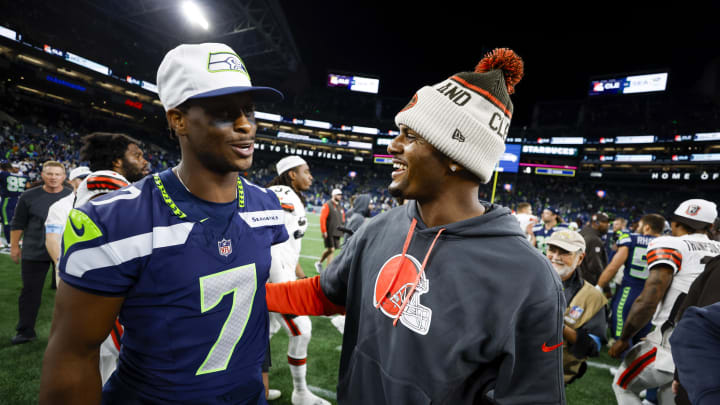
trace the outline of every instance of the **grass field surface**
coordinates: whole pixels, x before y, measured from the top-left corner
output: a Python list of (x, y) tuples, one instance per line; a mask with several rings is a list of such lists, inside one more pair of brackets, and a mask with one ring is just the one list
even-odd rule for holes
[[(43, 293), (43, 300), (36, 327), (38, 339), (30, 343), (14, 346), (9, 343), (15, 332), (17, 317), (17, 301), (21, 287), (20, 266), (12, 262), (8, 255), (0, 255), (0, 365), (0, 405), (31, 405), (37, 403), (42, 357), (46, 345), (51, 322), (55, 291), (49, 289), (49, 277)], [(334, 404), (339, 360), (342, 337), (326, 317), (314, 317), (312, 335), (308, 353), (308, 384), (316, 394), (329, 400)], [(616, 403), (611, 387), (612, 378), (608, 370), (609, 365), (615, 367), (620, 363), (609, 357), (605, 347), (599, 357), (591, 359), (591, 365), (584, 377), (566, 388), (568, 405), (608, 405)], [(271, 339), (272, 367), (270, 373), (270, 387), (282, 390), (282, 396), (270, 404), (291, 404), (292, 383), (287, 361), (287, 336), (282, 329)], [(310, 276), (317, 274), (313, 265), (324, 249), (318, 223), (319, 215), (309, 214), (309, 229), (304, 239), (300, 262), (306, 274)]]

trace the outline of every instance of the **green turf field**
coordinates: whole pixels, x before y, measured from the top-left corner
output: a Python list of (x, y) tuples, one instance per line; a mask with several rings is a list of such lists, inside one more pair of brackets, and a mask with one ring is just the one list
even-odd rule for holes
[[(0, 405), (36, 405), (43, 352), (46, 345), (52, 315), (54, 292), (48, 288), (44, 289), (43, 301), (36, 329), (39, 338), (31, 343), (16, 346), (10, 345), (10, 339), (14, 336), (17, 319), (17, 300), (21, 286), (19, 265), (14, 264), (7, 255), (0, 255), (0, 365)], [(336, 389), (337, 371), (340, 354), (341, 336), (326, 317), (313, 318), (313, 329), (308, 358), (308, 384), (315, 393), (335, 403), (334, 393)], [(608, 365), (616, 366), (619, 362), (609, 357), (605, 348), (599, 357), (591, 360), (593, 364), (584, 377), (567, 388), (568, 404), (592, 405), (616, 404), (610, 385), (613, 379), (607, 369), (601, 367)], [(270, 387), (282, 390), (282, 397), (271, 404), (290, 404), (292, 385), (287, 362), (287, 336), (281, 329), (271, 341), (272, 359), (273, 366), (270, 373)], [(316, 275), (313, 264), (323, 249), (317, 215), (310, 214), (310, 225), (303, 242), (301, 264), (307, 275)]]

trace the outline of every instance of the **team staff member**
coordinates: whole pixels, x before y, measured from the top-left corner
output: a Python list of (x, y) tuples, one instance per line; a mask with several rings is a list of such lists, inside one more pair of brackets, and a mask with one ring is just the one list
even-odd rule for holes
[(584, 238), (586, 245), (586, 256), (580, 268), (582, 274), (584, 279), (593, 285), (597, 284), (598, 278), (608, 264), (607, 254), (602, 236), (606, 234), (609, 227), (609, 218), (605, 213), (598, 212), (591, 217), (590, 224), (582, 228), (579, 232)]
[[(665, 221), (663, 217), (657, 214), (647, 214), (640, 219), (638, 226), (639, 233), (618, 233), (617, 250), (611, 261), (600, 276), (596, 288), (601, 291), (609, 291), (610, 281), (614, 279), (618, 270), (623, 267), (622, 283), (618, 287), (611, 301), (610, 336), (614, 341), (620, 338), (630, 309), (633, 303), (642, 290), (649, 273), (647, 266), (647, 247), (651, 241), (662, 234)], [(636, 343), (650, 332), (652, 326), (649, 321), (633, 338), (632, 344)]]
[[(276, 165), (277, 175), (267, 187), (277, 195), (284, 213), (284, 221), (289, 237), (287, 241), (273, 246), (269, 282), (283, 282), (306, 277), (299, 263), (299, 259), (302, 246), (302, 239), (307, 229), (307, 219), (305, 211), (305, 199), (302, 192), (310, 189), (313, 179), (310, 169), (305, 160), (298, 156), (288, 156), (278, 161)], [(281, 325), (288, 336), (288, 363), (293, 384), (291, 400), (294, 405), (329, 405), (329, 402), (313, 394), (307, 386), (307, 351), (312, 333), (312, 324), (309, 316), (299, 316), (271, 313), (270, 337), (277, 332)]]
[(269, 309), (287, 313), (328, 314), (346, 311), (337, 395), (339, 404), (410, 404), (439, 403), (458, 404), (498, 402), (504, 404), (564, 404), (562, 360), (562, 316), (565, 306), (560, 280), (547, 259), (530, 245), (508, 209), (477, 200), (480, 184), (487, 183), (504, 149), (504, 143), (513, 109), (509, 96), (522, 75), (522, 60), (510, 49), (497, 49), (480, 61), (474, 72), (461, 72), (435, 85), (421, 88), (395, 119), (400, 133), (387, 148), (395, 163), (389, 190), (393, 197), (410, 201), (367, 221), (350, 240), (329, 268), (315, 278), (267, 285)]
[(605, 305), (608, 303), (606, 297), (589, 283), (583, 279), (581, 274), (576, 270), (584, 259), (586, 247), (584, 239), (578, 232), (571, 230), (561, 230), (553, 233), (547, 241), (547, 256), (562, 280), (565, 299), (568, 305), (565, 311), (563, 335), (565, 343), (563, 350), (563, 363), (565, 384), (569, 384), (583, 376), (587, 368), (586, 358), (590, 356), (594, 357), (598, 355), (601, 345), (605, 343), (605, 337), (607, 326)]
[[(53, 263), (45, 247), (45, 238), (44, 225), (50, 206), (55, 202), (72, 193), (71, 189), (63, 186), (66, 176), (65, 168), (62, 163), (55, 161), (47, 161), (42, 165), (41, 176), (43, 184), (27, 190), (20, 196), (15, 211), (11, 226), (11, 258), (16, 263), (21, 262), (22, 288), (18, 301), (19, 321), (16, 329), (18, 334), (11, 340), (13, 344), (25, 343), (34, 340), (36, 336), (35, 325), (42, 298), (42, 289), (47, 275), (48, 269), (52, 267)], [(23, 242), (22, 250), (19, 244), (21, 238)]]
[(333, 258), (334, 251), (340, 247), (340, 239), (344, 232), (338, 228), (345, 224), (345, 211), (341, 204), (342, 196), (342, 191), (339, 189), (333, 189), (331, 193), (331, 199), (324, 204), (321, 210), (320, 219), (320, 226), (325, 248), (318, 262), (315, 263), (316, 271), (322, 272), (322, 263), (327, 260), (326, 267), (328, 267)]
[[(65, 230), (60, 268), (61, 283), (58, 291), (50, 339), (44, 357), (40, 388), (40, 404), (143, 404), (148, 403), (265, 404), (261, 367), (268, 342), (268, 313), (264, 292), (271, 262), (270, 246), (288, 239), (276, 195), (238, 176), (252, 165), (255, 132), (254, 101), (281, 99), (278, 90), (253, 86), (242, 60), (225, 44), (204, 43), (178, 46), (166, 54), (158, 70), (157, 86), (172, 133), (178, 138), (182, 157), (179, 165), (93, 200), (72, 210)], [(102, 388), (97, 358), (100, 344), (109, 334), (119, 313), (124, 330), (118, 368)]]
[[(638, 393), (647, 388), (658, 387), (658, 400), (661, 405), (674, 403), (671, 385), (673, 380), (674, 366), (669, 339), (672, 333), (676, 313), (694, 280), (702, 273), (705, 267), (703, 258), (720, 254), (720, 242), (710, 240), (706, 234), (717, 217), (716, 203), (700, 199), (690, 199), (680, 204), (670, 219), (673, 236), (664, 236), (656, 238), (648, 244), (647, 255), (649, 274), (642, 291), (631, 307), (621, 336), (609, 350), (609, 355), (616, 358), (625, 356), (612, 385), (619, 405), (640, 403)], [(651, 320), (655, 328), (641, 342), (636, 344), (626, 353), (632, 338)]]

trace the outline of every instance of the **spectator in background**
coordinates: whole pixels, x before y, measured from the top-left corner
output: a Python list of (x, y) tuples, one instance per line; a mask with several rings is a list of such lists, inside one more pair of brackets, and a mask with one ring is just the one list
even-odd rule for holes
[(579, 232), (584, 238), (586, 245), (586, 256), (581, 265), (580, 270), (584, 279), (594, 286), (597, 282), (601, 274), (607, 265), (608, 262), (607, 253), (601, 237), (607, 233), (609, 226), (609, 217), (605, 213), (598, 212), (591, 217), (590, 224), (582, 228)]
[(374, 208), (374, 204), (372, 202), (370, 194), (365, 193), (353, 197), (352, 209), (348, 211), (348, 216), (346, 225), (340, 229), (346, 233), (343, 243), (344, 246), (351, 237), (360, 227), (365, 221), (365, 220), (371, 216), (371, 212)]
[[(12, 222), (11, 239), (11, 258), (16, 263), (21, 263), (22, 287), (18, 302), (19, 321), (17, 327), (17, 334), (12, 340), (13, 344), (28, 343), (36, 338), (35, 324), (41, 301), (43, 285), (49, 268), (54, 265), (45, 247), (45, 238), (44, 225), (50, 206), (55, 202), (72, 193), (72, 189), (64, 187), (63, 183), (66, 177), (65, 168), (62, 163), (55, 161), (48, 161), (43, 164), (41, 176), (45, 184), (25, 191), (19, 198)], [(22, 238), (23, 244), (22, 250), (19, 244)]]
[(61, 251), (61, 238), (67, 221), (68, 215), (75, 201), (75, 194), (79, 185), (90, 173), (90, 169), (85, 166), (80, 166), (70, 171), (68, 178), (69, 183), (73, 188), (73, 192), (52, 204), (49, 208), (47, 217), (45, 221), (45, 246), (52, 261), (55, 271), (55, 275), (57, 281), (57, 266)]
[(321, 231), (324, 242), (325, 250), (322, 254), (319, 260), (315, 263), (315, 267), (319, 274), (322, 270), (322, 262), (326, 260), (326, 269), (330, 264), (333, 257), (334, 251), (340, 247), (340, 239), (344, 232), (338, 228), (345, 225), (345, 211), (341, 203), (342, 199), (342, 191), (339, 189), (333, 189), (331, 193), (331, 199), (324, 204), (321, 210), (320, 219), (320, 223)]
[(586, 247), (584, 238), (576, 231), (567, 229), (554, 232), (547, 241), (547, 256), (563, 282), (563, 290), (567, 306), (564, 317), (563, 339), (566, 343), (563, 348), (563, 364), (565, 384), (569, 384), (582, 376), (587, 369), (586, 358), (590, 356), (597, 356), (602, 345), (606, 339), (607, 319), (606, 308), (607, 300), (605, 296), (588, 283), (576, 269), (584, 260)]

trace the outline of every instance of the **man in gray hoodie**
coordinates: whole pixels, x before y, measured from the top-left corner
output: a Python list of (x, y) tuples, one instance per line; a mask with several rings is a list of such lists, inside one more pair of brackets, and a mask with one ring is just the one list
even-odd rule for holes
[(400, 132), (388, 148), (395, 166), (389, 190), (393, 196), (412, 201), (369, 220), (357, 231), (340, 254), (320, 276), (292, 282), (266, 285), (268, 305), (271, 311), (314, 315), (346, 313), (337, 392), (338, 404), (565, 404), (562, 353), (563, 312), (566, 304), (560, 279), (548, 260), (528, 243), (509, 209), (477, 200), (480, 184), (487, 183), (502, 153), (513, 107), (509, 95), (522, 76), (522, 60), (510, 49), (496, 49), (482, 60), (473, 72), (461, 72), (438, 84), (421, 88), (395, 119)]

